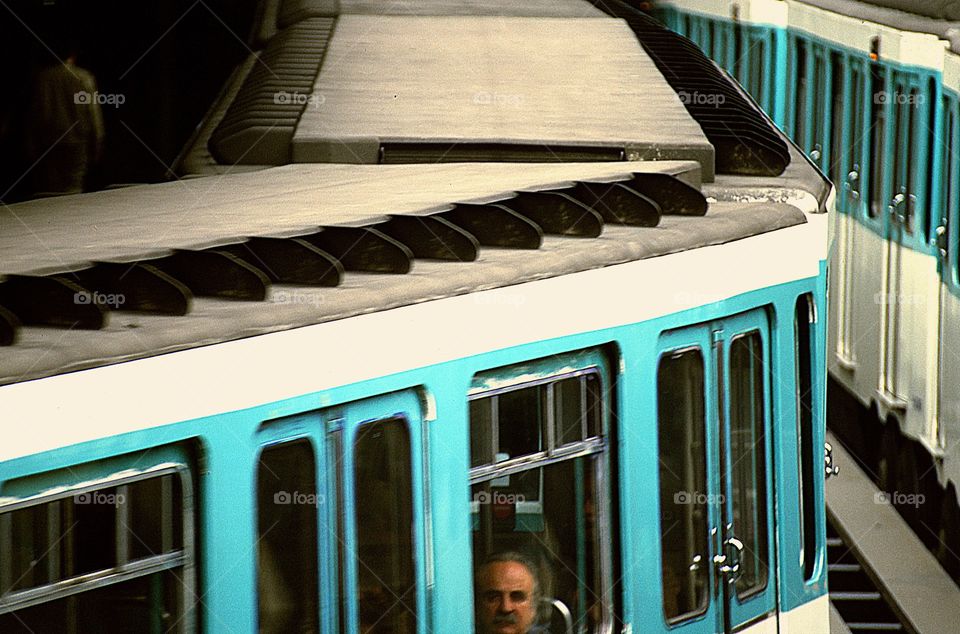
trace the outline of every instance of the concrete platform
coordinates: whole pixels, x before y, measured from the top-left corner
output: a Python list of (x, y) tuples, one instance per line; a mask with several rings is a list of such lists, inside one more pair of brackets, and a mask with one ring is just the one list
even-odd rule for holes
[(713, 148), (624, 22), (611, 18), (421, 17), (343, 15), (339, 20), (310, 100), (292, 139), (294, 162), (377, 163), (382, 143), (479, 143), (622, 148), (628, 160), (661, 159), (697, 160), (702, 165), (705, 182), (713, 177)]
[(895, 509), (861, 470), (835, 437), (828, 433), (827, 441), (832, 444), (835, 463), (840, 467), (840, 474), (826, 483), (827, 512), (834, 521), (836, 528), (850, 545), (878, 588), (888, 599), (902, 621), (919, 634), (941, 634), (960, 631), (960, 590), (908, 526)]

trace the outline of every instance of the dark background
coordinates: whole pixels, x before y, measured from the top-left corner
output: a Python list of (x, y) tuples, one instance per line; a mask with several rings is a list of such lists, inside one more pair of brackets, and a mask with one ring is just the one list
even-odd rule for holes
[(28, 168), (22, 150), (22, 122), (29, 117), (28, 99), (35, 72), (72, 47), (78, 52), (77, 65), (94, 73), (100, 93), (125, 95), (125, 103), (118, 107), (102, 106), (106, 133), (103, 160), (91, 178), (94, 189), (115, 184), (169, 180), (169, 169), (235, 66), (250, 53), (247, 43), (257, 0), (162, 0), (156, 3), (140, 0), (0, 0), (0, 67), (4, 83), (0, 95), (0, 201), (11, 202), (27, 197), (29, 178), (22, 178)]

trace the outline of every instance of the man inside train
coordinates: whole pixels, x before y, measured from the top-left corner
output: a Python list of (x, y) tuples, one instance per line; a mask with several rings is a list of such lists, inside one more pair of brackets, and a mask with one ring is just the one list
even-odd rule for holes
[(501, 552), (488, 555), (478, 569), (475, 585), (476, 593), (476, 621), (478, 634), (535, 634), (545, 631), (535, 626), (540, 602), (540, 585), (536, 574), (537, 566), (531, 559), (517, 552)]

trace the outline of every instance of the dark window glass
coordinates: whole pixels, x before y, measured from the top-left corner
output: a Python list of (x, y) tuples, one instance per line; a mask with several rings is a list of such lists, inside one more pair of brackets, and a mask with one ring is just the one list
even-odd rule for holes
[(329, 465), (337, 465), (333, 470), (335, 505), (336, 512), (334, 516), (337, 557), (337, 593), (336, 602), (338, 606), (337, 614), (340, 632), (346, 631), (347, 616), (346, 611), (347, 604), (346, 599), (346, 533), (344, 522), (345, 515), (344, 502), (344, 475), (342, 466), (343, 456), (343, 429), (337, 429), (329, 434), (328, 459)]
[(741, 560), (741, 575), (736, 583), (737, 593), (741, 598), (762, 590), (767, 585), (768, 571), (766, 454), (764, 374), (765, 370), (764, 355), (760, 334), (755, 331), (734, 338), (730, 348), (730, 417), (732, 496), (734, 531), (744, 544)]
[[(489, 464), (545, 451), (547, 444), (544, 437), (547, 428), (548, 385), (538, 385), (530, 387), (506, 391), (490, 397), (470, 400), (471, 466)], [(579, 415), (570, 424), (575, 425)]]
[(182, 498), (181, 483), (179, 477), (172, 474), (133, 483), (125, 487), (125, 495), (130, 500), (129, 513), (124, 522), (127, 527), (130, 559), (139, 559), (153, 556), (182, 548), (183, 540), (181, 509), (175, 501)]
[(110, 488), (75, 495), (64, 502), (64, 508), (66, 512), (64, 526), (72, 533), (73, 553), (67, 567), (67, 574), (71, 576), (85, 574), (111, 568), (117, 564), (116, 550), (117, 532), (117, 508), (121, 498), (117, 498), (117, 488)]
[[(960, 120), (958, 116), (960, 109), (957, 99), (952, 97), (944, 97), (944, 110), (946, 114), (945, 133), (946, 138), (945, 159), (946, 169), (943, 174), (944, 188), (945, 186), (943, 217), (947, 222), (957, 219), (957, 211), (960, 206), (960, 149)], [(953, 243), (947, 246), (951, 251), (950, 258), (955, 281), (960, 273), (957, 269), (960, 246), (957, 241), (960, 234), (959, 227), (954, 227), (950, 231), (954, 236)]]
[(261, 452), (257, 473), (258, 513), (257, 559), (258, 563), (259, 629), (260, 633), (314, 632), (318, 630), (317, 549), (317, 507), (321, 500), (317, 493), (316, 478), (316, 463), (313, 448), (308, 441), (302, 440), (266, 448)]
[[(846, 66), (841, 54), (834, 52), (831, 56), (832, 80), (831, 90), (832, 122), (830, 134), (830, 150), (828, 175), (838, 189), (846, 176), (843, 171), (844, 165), (842, 150), (843, 146), (843, 139), (845, 104), (850, 103), (851, 107), (855, 107), (854, 103), (847, 99), (843, 89)], [(854, 129), (850, 138), (857, 139), (858, 132)]]
[(709, 599), (708, 496), (706, 473), (704, 360), (699, 348), (666, 355), (660, 362), (657, 381), (661, 556), (664, 615), (672, 623), (706, 612)]
[[(862, 186), (863, 176), (861, 162), (863, 154), (863, 143), (865, 139), (864, 130), (864, 98), (863, 74), (859, 66), (852, 66), (851, 71), (851, 97), (848, 101), (850, 105), (850, 141), (845, 150), (848, 154), (845, 168), (856, 173), (851, 185), (853, 191), (863, 196)], [(853, 202), (858, 208), (860, 204), (859, 198), (854, 197)]]
[(765, 80), (766, 66), (766, 53), (767, 49), (765, 41), (757, 40), (751, 47), (749, 57), (751, 61), (746, 71), (750, 74), (749, 91), (760, 104), (765, 104), (765, 92), (766, 84)]
[(806, 108), (807, 82), (807, 49), (805, 40), (797, 38), (796, 43), (796, 85), (794, 95), (794, 132), (793, 137), (796, 143), (802, 146), (805, 144), (806, 124), (807, 113)]
[(801, 562), (805, 580), (810, 580), (813, 576), (817, 552), (815, 483), (816, 455), (813, 436), (814, 415), (812, 362), (811, 358), (813, 347), (812, 334), (813, 313), (812, 296), (808, 294), (798, 297), (796, 304), (795, 325), (796, 337), (797, 413), (800, 474), (801, 518), (802, 542)]
[(812, 129), (812, 137), (808, 145), (805, 149), (817, 165), (823, 168), (823, 152), (824, 124), (826, 120), (826, 108), (828, 104), (827, 75), (823, 57), (815, 54), (813, 70), (813, 113), (811, 119)]
[(883, 174), (886, 164), (885, 160), (886, 110), (885, 105), (888, 101), (883, 70), (879, 64), (873, 63), (870, 68), (870, 93), (872, 97), (870, 127), (871, 140), (870, 163), (870, 203), (868, 207), (868, 213), (871, 218), (878, 218), (887, 205), (884, 199)]
[(412, 464), (409, 433), (403, 420), (393, 419), (366, 424), (359, 428), (355, 442), (354, 477), (355, 481), (358, 587), (360, 631), (366, 634), (412, 634), (416, 629), (416, 586), (414, 560)]
[(44, 585), (57, 580), (55, 572), (51, 574), (51, 565), (57, 566), (56, 555), (60, 550), (51, 547), (61, 536), (59, 528), (59, 502), (28, 507), (0, 516), (0, 520), (7, 524), (0, 535), (4, 535), (2, 556), (6, 561), (3, 566), (8, 567), (9, 572), (5, 571), (4, 587), (0, 589), (0, 594)]

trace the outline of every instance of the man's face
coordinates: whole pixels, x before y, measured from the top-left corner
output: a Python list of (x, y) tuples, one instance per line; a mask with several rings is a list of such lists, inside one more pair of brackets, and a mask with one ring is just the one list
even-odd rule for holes
[(478, 577), (478, 601), (477, 610), (478, 630), (480, 634), (526, 634), (534, 623), (537, 611), (534, 594), (534, 577), (525, 565), (512, 561), (490, 563), (484, 566)]

